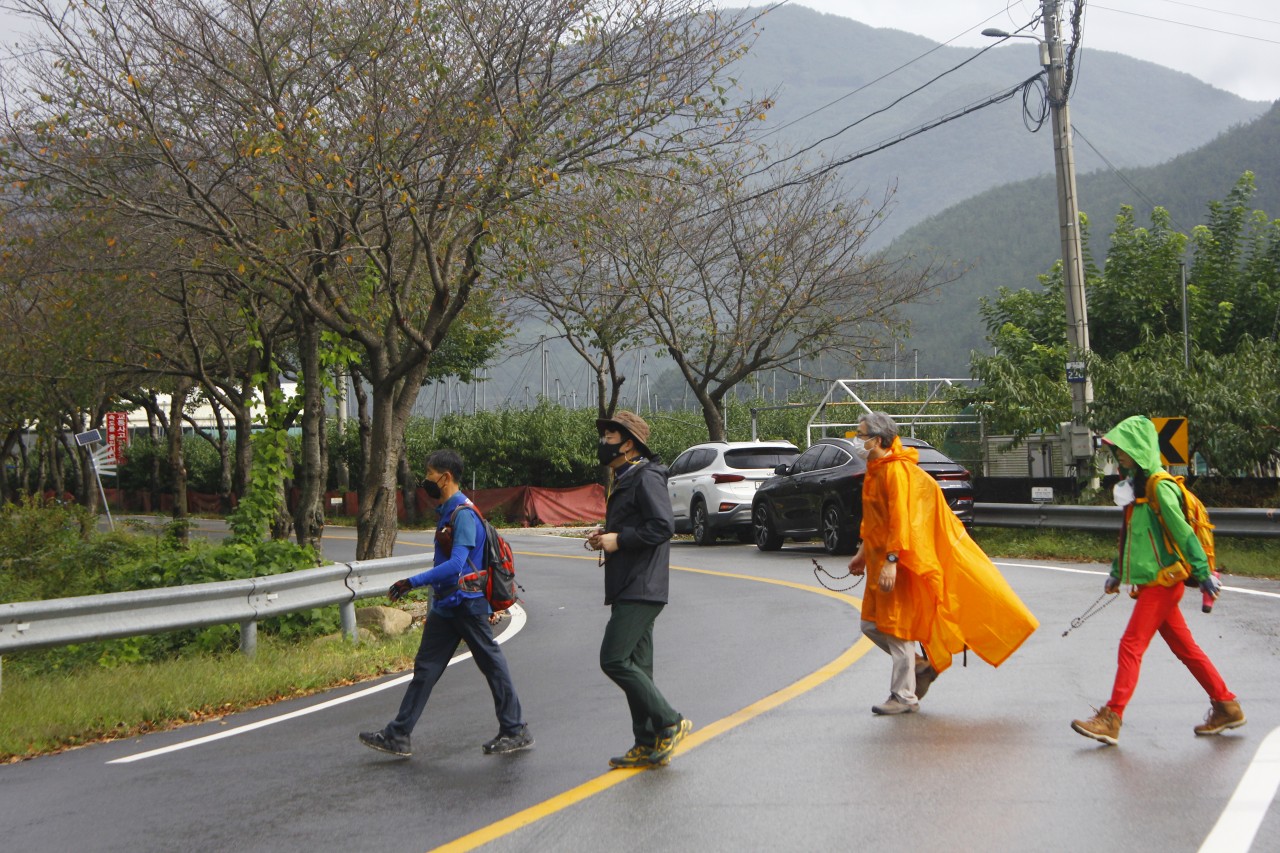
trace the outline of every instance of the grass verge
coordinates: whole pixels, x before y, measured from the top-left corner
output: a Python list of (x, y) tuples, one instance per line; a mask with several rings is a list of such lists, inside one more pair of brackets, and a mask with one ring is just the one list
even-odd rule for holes
[(236, 653), (221, 655), (192, 655), (169, 661), (104, 668), (84, 668), (68, 673), (29, 675), (16, 667), (4, 672), (0, 703), (0, 763), (9, 763), (93, 742), (130, 737), (195, 722), (207, 721), (233, 712), (365, 680), (410, 667), (421, 636), (416, 629), (398, 637), (351, 645), (338, 638), (326, 638), (292, 645), (260, 637), (257, 655), (252, 660)]
[[(1110, 563), (1116, 554), (1116, 535), (1112, 533), (1096, 533), (1081, 531), (1046, 529), (1042, 530), (978, 527), (973, 530), (973, 537), (990, 556), (1006, 558), (1070, 560)], [(1220, 571), (1232, 575), (1280, 579), (1280, 541), (1272, 539), (1254, 539), (1217, 537), (1215, 541), (1217, 561)]]

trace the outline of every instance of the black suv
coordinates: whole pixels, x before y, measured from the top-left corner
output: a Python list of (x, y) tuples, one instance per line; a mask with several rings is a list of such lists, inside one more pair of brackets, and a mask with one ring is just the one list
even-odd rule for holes
[[(777, 466), (773, 477), (759, 486), (752, 505), (752, 522), (755, 542), (760, 551), (778, 550), (786, 537), (802, 542), (820, 536), (828, 554), (851, 554), (857, 547), (862, 515), (862, 485), (866, 462), (856, 456), (852, 439), (824, 438), (816, 441), (792, 463)], [(951, 509), (966, 526), (972, 525), (973, 516), (973, 487), (968, 470), (922, 440), (902, 436), (902, 445), (918, 449), (920, 467), (937, 480)]]

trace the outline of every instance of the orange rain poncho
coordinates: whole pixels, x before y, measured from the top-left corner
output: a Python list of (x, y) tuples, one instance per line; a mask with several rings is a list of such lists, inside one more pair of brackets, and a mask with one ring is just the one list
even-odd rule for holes
[[(863, 487), (863, 518), (861, 526), (867, 578), (861, 618), (874, 622), (881, 631), (898, 638), (922, 643), (934, 668), (940, 673), (950, 666), (952, 655), (967, 647), (994, 667), (1004, 662), (1038, 626), (1038, 622), (950, 510), (936, 481), (918, 466), (918, 452), (913, 448), (904, 448), (896, 437), (886, 457), (869, 460)], [(895, 589), (888, 593), (878, 590), (879, 572), (889, 551), (900, 555)]]

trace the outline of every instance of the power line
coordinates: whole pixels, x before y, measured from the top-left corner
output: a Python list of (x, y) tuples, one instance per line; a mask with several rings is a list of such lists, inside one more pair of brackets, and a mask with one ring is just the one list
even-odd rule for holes
[(1108, 159), (1079, 129), (1078, 125), (1073, 125), (1073, 135), (1081, 139), (1127, 187), (1153, 209), (1157, 207), (1163, 207), (1169, 214), (1170, 220), (1179, 232), (1189, 235), (1189, 230), (1176, 220), (1166, 206), (1159, 205), (1148, 196), (1127, 176)]
[(1180, 2), (1180, 0), (1159, 0), (1170, 4), (1210, 12), (1215, 14), (1241, 18), (1243, 19), (1278, 25), (1280, 25), (1280, 21), (1273, 20), (1220, 9), (1184, 2)]
[[(882, 81), (939, 50), (948, 46), (953, 42), (1008, 11), (1007, 6), (1006, 9), (996, 13), (953, 37), (945, 42), (938, 44), (914, 58), (824, 105), (816, 108), (805, 114), (760, 135), (762, 139), (782, 131), (816, 114), (832, 107)], [(778, 7), (785, 4), (779, 2)]]
[(856, 127), (862, 123), (891, 109), (913, 95), (918, 93), (942, 78), (961, 69), (998, 45), (997, 42), (980, 50), (975, 54), (954, 66), (940, 73), (924, 83), (895, 99), (888, 104), (861, 117), (837, 131), (813, 142), (786, 156), (767, 164), (751, 174), (759, 174), (803, 155), (825, 142), (829, 141)]
[(1091, 8), (1123, 14), (1199, 30), (1273, 44), (1280, 44), (1280, 41), (1259, 36), (1233, 32), (1149, 15), (1108, 7), (1091, 4)]
[(1011, 88), (957, 110), (848, 156), (837, 159), (823, 166), (802, 174), (791, 180), (772, 185), (758, 192), (737, 200), (734, 204), (741, 204), (763, 196), (789, 186), (799, 185), (815, 179), (833, 170), (886, 149), (928, 131), (982, 109), (1008, 100), (1028, 86), (1032, 85), (1044, 75), (1042, 71)]

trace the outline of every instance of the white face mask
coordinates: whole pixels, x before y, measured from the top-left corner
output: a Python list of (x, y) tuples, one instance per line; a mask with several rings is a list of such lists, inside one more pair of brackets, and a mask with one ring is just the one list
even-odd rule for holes
[(1116, 506), (1121, 507), (1127, 506), (1135, 501), (1135, 495), (1133, 483), (1131, 479), (1126, 478), (1117, 482), (1113, 488), (1113, 499)]
[(859, 459), (866, 460), (869, 458), (870, 451), (864, 442), (855, 442), (853, 449), (854, 453)]

